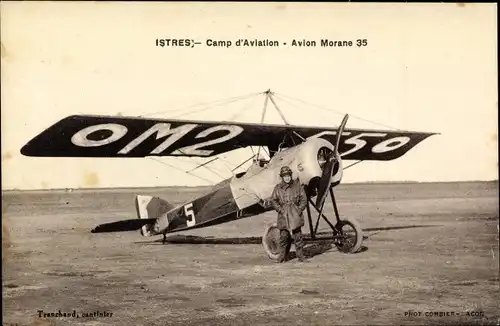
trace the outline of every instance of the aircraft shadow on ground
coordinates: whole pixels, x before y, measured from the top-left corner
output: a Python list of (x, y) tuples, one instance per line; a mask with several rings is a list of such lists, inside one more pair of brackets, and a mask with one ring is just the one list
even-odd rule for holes
[[(262, 244), (262, 237), (246, 237), (224, 238), (206, 237), (186, 235), (177, 235), (173, 236), (167, 237), (166, 244), (205, 244), (224, 245), (228, 244), (232, 245), (245, 244)], [(307, 257), (311, 257), (322, 254), (325, 252), (334, 248), (334, 244), (333, 240), (320, 239), (314, 240), (309, 239), (305, 241), (304, 249), (304, 253)], [(134, 242), (139, 244), (162, 245), (162, 239), (150, 241)], [(288, 256), (289, 260), (296, 258), (295, 252), (291, 251)], [(367, 251), (367, 248), (363, 246), (359, 252)], [(326, 235), (329, 233), (323, 232), (318, 232), (318, 235)]]
[[(205, 244), (224, 245), (228, 244), (232, 245), (249, 244), (262, 244), (262, 237), (230, 237), (222, 238), (222, 237), (183, 235), (173, 235), (166, 238), (166, 244)], [(316, 234), (320, 237), (317, 239), (306, 239), (306, 244), (304, 248), (305, 254), (310, 257), (319, 255), (335, 247), (333, 240), (329, 239), (321, 239), (321, 236), (328, 236), (332, 233), (323, 231)], [(393, 226), (369, 228), (362, 229), (364, 233), (369, 232), (369, 235), (364, 234), (363, 241), (378, 233), (384, 231), (407, 229), (415, 228), (436, 227), (441, 225), (410, 225), (408, 226)], [(162, 239), (156, 239), (158, 240), (133, 242), (137, 244), (151, 244), (162, 245)], [(364, 252), (368, 250), (367, 246), (362, 246), (358, 253)], [(291, 259), (295, 257), (295, 252), (290, 252)]]

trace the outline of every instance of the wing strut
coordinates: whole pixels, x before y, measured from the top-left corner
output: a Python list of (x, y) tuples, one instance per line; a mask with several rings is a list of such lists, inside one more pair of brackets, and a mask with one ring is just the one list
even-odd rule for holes
[[(269, 89), (268, 90), (264, 92), (265, 96), (265, 100), (260, 123), (264, 123), (265, 113), (266, 115), (267, 105), (269, 100), (271, 101), (274, 107), (286, 125), (290, 125), (282, 111), (276, 103), (273, 97), (274, 93)], [(306, 139), (303, 137), (295, 131), (292, 132), (297, 136), (303, 141)], [(259, 157), (262, 146), (258, 146), (257, 160)], [(293, 143), (295, 144), (295, 140), (294, 140), (293, 136), (290, 135)], [(285, 135), (284, 140), (286, 140), (287, 135)], [(271, 157), (271, 155), (269, 152), (269, 156)]]
[(188, 173), (193, 171), (210, 163), (218, 159), (218, 157), (215, 158), (209, 161), (202, 164), (197, 165), (196, 167), (188, 171), (185, 172)]
[[(289, 124), (285, 117), (283, 113), (276, 103), (274, 97), (274, 92), (271, 92), (269, 89), (266, 93), (267, 97), (269, 97), (275, 108), (279, 114), (286, 125), (290, 125)], [(301, 136), (298, 132), (294, 131), (293, 130), (293, 134), (300, 138), (303, 141), (305, 141), (305, 138)], [(292, 136), (291, 137), (291, 138), (295, 145), (295, 142)]]
[[(269, 98), (270, 89), (268, 89), (265, 93), (264, 91), (265, 96), (264, 105), (261, 117), (260, 123), (263, 124), (264, 122), (266, 112)], [(256, 159), (258, 160), (260, 156), (260, 153), (262, 146), (259, 146), (257, 152)]]
[(270, 90), (269, 90), (265, 92), (266, 97), (265, 95), (264, 105), (262, 113), (260, 122), (261, 124), (264, 123), (265, 116), (267, 108), (267, 106), (269, 98), (268, 93), (269, 95)]
[(272, 96), (273, 93), (269, 90), (266, 93), (267, 97), (270, 99), (274, 106), (277, 111), (286, 125), (290, 125), (289, 124), (286, 119), (284, 115), (280, 109), (277, 105)]
[(257, 156), (255, 154), (253, 155), (249, 158), (237, 166), (233, 169), (231, 171), (233, 172), (255, 157)]

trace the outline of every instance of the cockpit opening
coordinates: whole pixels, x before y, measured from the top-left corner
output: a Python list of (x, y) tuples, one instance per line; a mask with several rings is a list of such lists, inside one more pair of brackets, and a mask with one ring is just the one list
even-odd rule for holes
[(240, 178), (246, 174), (246, 171), (242, 172), (235, 174), (235, 178), (239, 179)]

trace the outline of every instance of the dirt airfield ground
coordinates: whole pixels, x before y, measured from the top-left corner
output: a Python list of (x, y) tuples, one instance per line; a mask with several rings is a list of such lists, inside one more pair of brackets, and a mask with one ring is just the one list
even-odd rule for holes
[[(285, 264), (275, 264), (266, 257), (259, 239), (267, 223), (275, 221), (275, 214), (269, 213), (213, 227), (180, 233), (204, 238), (206, 243), (160, 244), (157, 238), (144, 238), (137, 232), (92, 235), (89, 230), (97, 224), (134, 217), (134, 194), (154, 194), (178, 204), (200, 192), (196, 189), (136, 189), (35, 192), (3, 192), (3, 325), (348, 325), (499, 324), (498, 182), (476, 183), (340, 185), (336, 191), (341, 214), (356, 218), (365, 230), (364, 251), (357, 254), (341, 254), (328, 243), (308, 243), (308, 251), (312, 256), (310, 264), (299, 264), (295, 259)], [(80, 317), (39, 317), (39, 312), (76, 312)], [(455, 316), (428, 316), (428, 312), (454, 313)], [(86, 315), (97, 311), (113, 315), (91, 317)], [(228, 238), (236, 238), (241, 244), (226, 244)], [(330, 204), (325, 212), (333, 212)], [(481, 316), (467, 316), (467, 312)]]

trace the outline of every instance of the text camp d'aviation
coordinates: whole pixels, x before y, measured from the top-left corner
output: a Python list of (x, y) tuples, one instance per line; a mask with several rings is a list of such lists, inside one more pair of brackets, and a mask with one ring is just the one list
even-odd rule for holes
[[(298, 40), (294, 39), (289, 43), (291, 46), (302, 47), (314, 47), (318, 45), (318, 44), (323, 47), (333, 47), (337, 46), (339, 47), (346, 46), (346, 47), (355, 45), (353, 41), (341, 40), (337, 41), (337, 40), (322, 39), (318, 42), (314, 40), (304, 40), (306, 39)], [(280, 42), (276, 40), (272, 40), (264, 39), (266, 40), (252, 39), (239, 39), (234, 42), (235, 47), (276, 47), (280, 46)], [(218, 40), (206, 39), (206, 45), (210, 47), (229, 47), (233, 46), (233, 41), (227, 40)], [(282, 42), (281, 41), (282, 45), (287, 45), (287, 42)]]
[[(222, 40), (206, 39), (205, 45), (209, 47), (224, 47), (228, 48), (233, 46), (240, 47), (278, 47), (281, 45), (286, 46), (288, 45), (294, 47), (314, 47), (318, 46), (325, 47), (351, 47), (355, 45), (360, 46), (367, 46), (367, 39), (359, 39), (354, 41), (350, 40), (338, 40), (322, 39), (318, 41), (314, 40), (308, 40), (304, 39), (298, 40), (294, 39), (290, 42), (281, 42), (276, 40), (262, 39), (247, 39), (227, 40)], [(165, 47), (192, 47), (196, 44), (200, 44), (202, 43), (191, 39), (156, 39), (156, 46)]]

